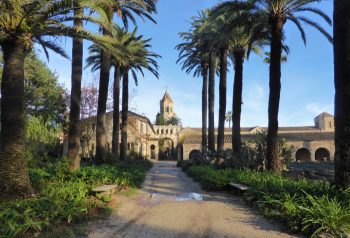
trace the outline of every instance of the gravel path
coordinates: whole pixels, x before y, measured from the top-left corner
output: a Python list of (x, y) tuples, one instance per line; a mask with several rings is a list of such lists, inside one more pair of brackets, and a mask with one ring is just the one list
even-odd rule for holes
[[(147, 177), (144, 186), (138, 194), (130, 198), (120, 197), (116, 198), (123, 204), (109, 219), (103, 221), (91, 222), (88, 227), (89, 238), (129, 237), (131, 238), (142, 237), (156, 238), (195, 237), (249, 237), (270, 238), (279, 237), (284, 238), (293, 236), (283, 233), (280, 227), (266, 220), (250, 211), (244, 204), (241, 199), (228, 194), (204, 192), (192, 179), (187, 177), (179, 168), (176, 168), (175, 162), (155, 162), (153, 167)], [(179, 201), (175, 198), (180, 198), (189, 193), (196, 193), (200, 194), (204, 197), (203, 201), (192, 200), (188, 201)]]

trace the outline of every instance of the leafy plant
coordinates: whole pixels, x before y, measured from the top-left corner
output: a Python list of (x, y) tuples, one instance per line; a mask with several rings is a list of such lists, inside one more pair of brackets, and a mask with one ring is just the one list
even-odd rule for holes
[(305, 179), (299, 180), (295, 180), (287, 178), (275, 173), (266, 173), (258, 172), (246, 169), (235, 169), (229, 168), (223, 169), (219, 169), (211, 165), (197, 165), (184, 162), (182, 164), (188, 175), (192, 177), (201, 184), (203, 188), (210, 190), (226, 190), (230, 182), (240, 183), (248, 186), (251, 188), (243, 194), (245, 199), (250, 205), (255, 207), (264, 215), (278, 220), (287, 226), (290, 230), (304, 233), (313, 237), (318, 237), (321, 233), (325, 233), (335, 237), (340, 237), (350, 230), (350, 188), (347, 190), (340, 189), (326, 182), (309, 181)]

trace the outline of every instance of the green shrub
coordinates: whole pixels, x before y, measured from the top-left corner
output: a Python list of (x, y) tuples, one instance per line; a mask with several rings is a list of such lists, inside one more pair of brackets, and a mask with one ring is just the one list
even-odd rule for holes
[(337, 237), (340, 235), (350, 231), (350, 205), (348, 200), (345, 204), (341, 202), (336, 198), (330, 198), (327, 194), (320, 197), (315, 197), (309, 194), (306, 194), (307, 201), (304, 205), (300, 206), (299, 212), (303, 213), (302, 223), (303, 227), (303, 231), (307, 232), (312, 233), (312, 237), (318, 237), (322, 233), (326, 233), (332, 235), (333, 237)]
[(342, 190), (335, 187), (326, 182), (322, 182), (310, 181), (305, 179), (299, 180), (295, 180), (281, 176), (280, 174), (255, 172), (250, 170), (226, 169), (218, 169), (213, 166), (207, 165), (185, 165), (187, 174), (192, 177), (201, 184), (203, 188), (217, 191), (227, 189), (230, 182), (240, 183), (248, 186), (251, 188), (244, 193), (244, 197), (247, 202), (255, 207), (264, 215), (280, 221), (287, 226), (290, 230), (304, 233), (316, 237), (321, 233), (326, 233), (335, 237), (339, 237), (350, 230), (350, 189), (346, 190)]
[[(45, 163), (40, 162), (40, 167), (34, 167), (30, 168), (30, 178), (35, 187), (40, 191), (40, 196), (36, 198), (0, 203), (0, 236), (11, 237), (22, 234), (26, 232), (39, 232), (45, 230), (51, 225), (64, 221), (69, 223), (77, 219), (81, 218), (88, 213), (90, 209), (96, 205), (96, 198), (92, 198), (88, 195), (91, 188), (104, 184), (116, 184), (127, 187), (135, 188), (140, 186), (144, 180), (148, 169), (152, 167), (152, 163), (148, 161), (136, 161), (118, 162), (117, 165), (90, 166), (84, 167), (75, 172), (69, 171), (69, 161), (64, 159), (53, 163), (50, 160)], [(111, 200), (111, 196), (103, 196), (99, 199), (106, 203)], [(37, 164), (33, 162), (32, 166)]]

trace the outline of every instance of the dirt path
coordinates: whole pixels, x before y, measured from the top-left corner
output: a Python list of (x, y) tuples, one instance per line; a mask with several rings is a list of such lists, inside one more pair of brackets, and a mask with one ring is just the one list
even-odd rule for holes
[[(198, 184), (194, 182), (176, 167), (174, 162), (155, 162), (154, 166), (149, 173), (146, 180), (143, 188), (137, 195), (130, 198), (122, 198), (122, 207), (113, 215), (108, 220), (90, 223), (88, 228), (89, 232), (88, 238), (130, 237), (132, 238), (141, 237), (158, 238), (187, 237), (256, 237), (262, 238), (287, 237), (294, 237), (281, 231), (280, 227), (269, 222), (248, 210), (241, 199), (227, 194), (217, 193), (209, 193), (202, 191)], [(177, 201), (176, 197), (178, 198), (185, 194), (194, 192), (203, 195), (204, 201)]]

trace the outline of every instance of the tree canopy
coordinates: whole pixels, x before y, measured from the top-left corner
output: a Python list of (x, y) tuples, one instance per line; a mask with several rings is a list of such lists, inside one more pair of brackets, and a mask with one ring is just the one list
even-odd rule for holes
[[(63, 95), (63, 90), (62, 86), (58, 84), (58, 77), (55, 73), (51, 71), (43, 61), (39, 59), (36, 53), (30, 53), (25, 60), (25, 67), (24, 71), (25, 75), (25, 85), (26, 111), (27, 115), (38, 117), (41, 117), (45, 123), (56, 124), (62, 123), (64, 119), (64, 114), (66, 107)], [(0, 58), (0, 82), (2, 78), (1, 72), (3, 63), (1, 55)]]

